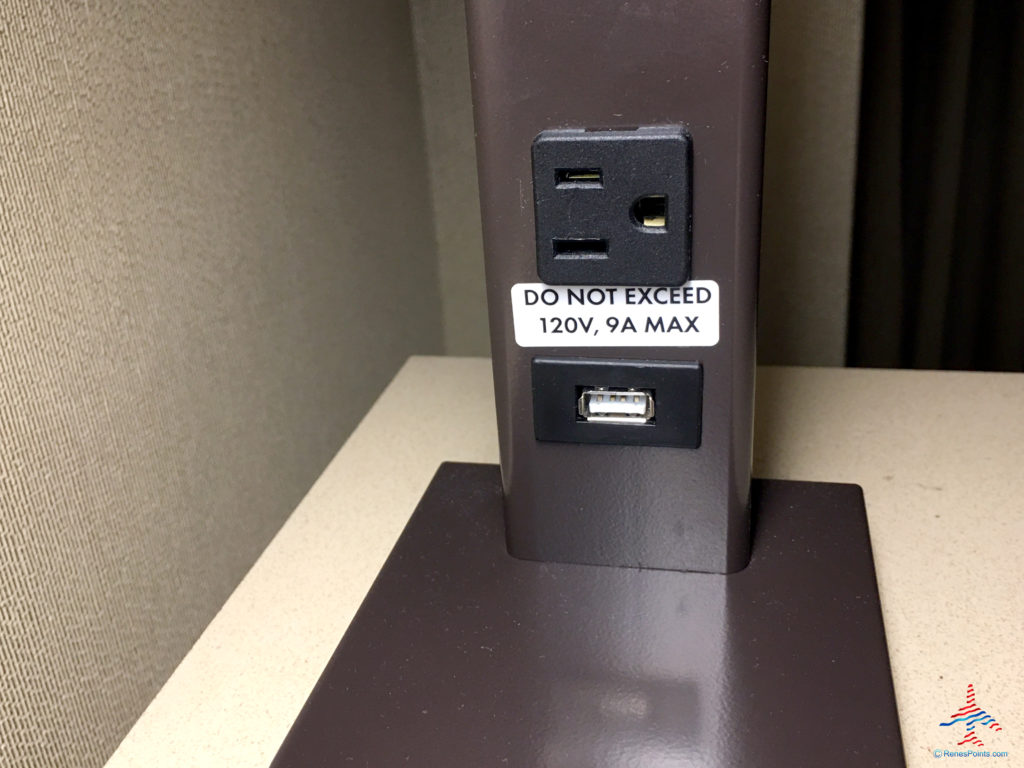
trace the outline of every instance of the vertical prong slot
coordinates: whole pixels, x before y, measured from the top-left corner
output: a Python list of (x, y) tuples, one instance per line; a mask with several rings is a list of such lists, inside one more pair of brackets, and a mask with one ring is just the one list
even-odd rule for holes
[(580, 239), (553, 239), (554, 258), (569, 260), (595, 260), (608, 258), (608, 241), (603, 239), (578, 238)]
[(601, 168), (591, 167), (593, 168), (561, 168), (555, 170), (555, 182), (556, 188), (603, 188), (603, 176)]

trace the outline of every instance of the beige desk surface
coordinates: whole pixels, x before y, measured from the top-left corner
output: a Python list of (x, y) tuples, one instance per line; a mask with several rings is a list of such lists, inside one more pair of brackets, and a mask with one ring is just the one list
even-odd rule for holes
[[(980, 705), (998, 718), (1004, 730), (987, 741), (988, 748), (1009, 751), (1009, 757), (979, 761), (988, 765), (1024, 764), (1024, 375), (765, 367), (758, 376), (755, 474), (768, 477), (860, 483), (865, 492), (906, 752), (909, 766), (939, 765), (931, 751), (954, 748), (956, 737), (937, 723), (962, 705), (967, 683), (975, 683)], [(200, 766), (267, 767), (429, 481), (441, 461), (497, 462), (490, 367), (487, 359), (411, 358), (324, 472), (119, 747), (107, 766)], [(418, 419), (410, 419), (411, 407), (423, 403)]]

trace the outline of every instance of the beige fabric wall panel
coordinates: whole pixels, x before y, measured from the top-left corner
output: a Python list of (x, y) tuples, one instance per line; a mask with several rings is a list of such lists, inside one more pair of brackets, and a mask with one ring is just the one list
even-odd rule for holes
[(453, 355), (488, 355), (490, 351), (482, 249), (482, 238), (476, 168), (475, 145), (466, 31), (463, 0), (411, 0), (424, 119), (438, 252), (446, 353)]
[[(770, 55), (759, 351), (762, 362), (841, 366), (844, 357), (858, 108), (863, 0), (773, 0)], [(438, 243), (447, 352), (460, 354), (488, 353), (481, 245), (463, 0), (411, 0), (423, 99)]]
[(759, 361), (771, 364), (842, 365), (845, 361), (846, 329), (857, 148), (864, 0), (773, 0), (771, 23), (759, 318)]
[(442, 349), (442, 327), (409, 9), (403, 0), (219, 3), (17, 2), (0, 12), (0, 766), (95, 766), (103, 762), (406, 356)]

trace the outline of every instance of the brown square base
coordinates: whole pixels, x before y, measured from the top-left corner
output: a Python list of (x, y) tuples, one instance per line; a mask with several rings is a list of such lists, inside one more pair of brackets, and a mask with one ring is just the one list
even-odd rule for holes
[(440, 768), (660, 768), (669, 766), (850, 767), (905, 765), (862, 494), (856, 485), (755, 480), (753, 556), (747, 569), (729, 576), (522, 561), (506, 554), (499, 470), (491, 465), (444, 464), (435, 477), (274, 760), (273, 767), (350, 766)]

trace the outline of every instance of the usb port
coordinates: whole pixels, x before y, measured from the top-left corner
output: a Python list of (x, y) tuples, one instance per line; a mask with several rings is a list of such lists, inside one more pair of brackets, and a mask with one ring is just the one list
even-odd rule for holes
[(585, 387), (581, 388), (577, 403), (578, 421), (631, 425), (653, 424), (654, 420), (654, 391), (616, 388)]
[(701, 365), (697, 362), (652, 360), (626, 360), (591, 358), (535, 357), (531, 364), (534, 434), (537, 441), (600, 445), (656, 446), (697, 449), (701, 444), (702, 402), (703, 386)]

